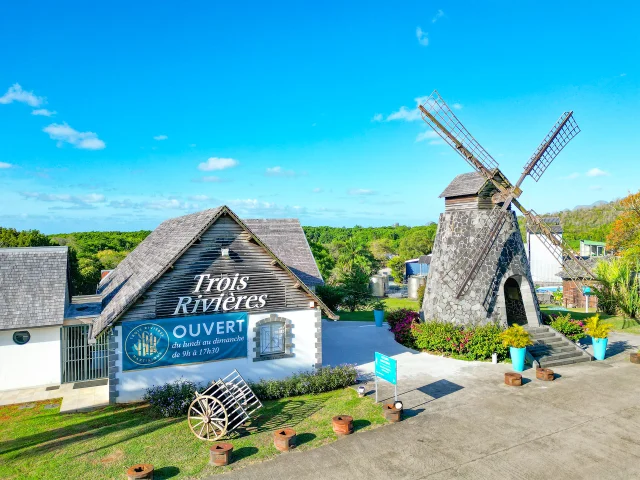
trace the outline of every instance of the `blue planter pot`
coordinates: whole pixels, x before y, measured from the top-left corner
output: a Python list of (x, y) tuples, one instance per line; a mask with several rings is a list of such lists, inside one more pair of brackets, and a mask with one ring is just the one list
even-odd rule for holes
[(525, 357), (526, 348), (522, 348), (510, 347), (510, 354), (512, 362), (513, 370), (517, 372), (521, 372), (524, 371)]
[(605, 359), (607, 343), (608, 343), (608, 338), (592, 338), (593, 349), (594, 351), (594, 356), (596, 360), (603, 360)]
[(384, 319), (384, 311), (382, 310), (374, 310), (374, 315), (375, 323), (376, 327), (382, 327)]

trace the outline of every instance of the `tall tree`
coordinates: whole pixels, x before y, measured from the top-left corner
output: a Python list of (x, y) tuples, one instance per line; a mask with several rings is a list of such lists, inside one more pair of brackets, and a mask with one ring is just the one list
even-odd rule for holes
[(607, 246), (612, 250), (620, 253), (626, 257), (636, 261), (640, 260), (640, 192), (634, 194), (630, 194), (619, 202), (619, 207), (621, 212), (617, 219), (613, 222), (610, 233), (607, 237)]

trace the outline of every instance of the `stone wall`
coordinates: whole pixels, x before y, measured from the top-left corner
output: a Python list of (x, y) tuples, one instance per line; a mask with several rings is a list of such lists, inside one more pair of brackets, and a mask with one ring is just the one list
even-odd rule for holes
[(422, 308), (425, 319), (467, 324), (482, 324), (493, 321), (507, 324), (504, 290), (504, 282), (512, 276), (519, 283), (529, 325), (536, 325), (540, 324), (540, 315), (529, 266), (515, 213), (510, 211), (499, 235), (468, 290), (460, 299), (456, 298), (456, 282), (465, 276), (474, 261), (478, 247), (479, 233), (483, 225), (490, 221), (491, 210), (468, 210), (464, 211), (447, 211), (441, 214)]

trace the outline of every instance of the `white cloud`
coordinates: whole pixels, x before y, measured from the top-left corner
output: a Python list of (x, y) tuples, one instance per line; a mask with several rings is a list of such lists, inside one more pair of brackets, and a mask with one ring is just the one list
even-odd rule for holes
[(561, 177), (561, 179), (572, 180), (577, 178), (580, 177), (580, 173), (576, 172), (574, 172), (565, 177)]
[(415, 97), (414, 101), (416, 102), (416, 108), (410, 109), (405, 106), (400, 107), (399, 111), (394, 112), (387, 116), (386, 121), (394, 121), (399, 120), (411, 122), (416, 121), (421, 119), (421, 114), (418, 106), (422, 104), (429, 98), (425, 96)]
[(314, 194), (315, 193), (319, 193), (323, 192), (323, 189), (319, 187), (317, 187), (312, 190)]
[(191, 143), (193, 144), (189, 144), (189, 147), (193, 148), (197, 146), (195, 143)]
[(155, 210), (186, 210), (194, 208), (197, 208), (197, 205), (192, 204), (175, 199), (159, 199), (145, 202), (141, 205), (145, 208)]
[(59, 202), (70, 203), (76, 205), (86, 205), (105, 202), (105, 195), (93, 193), (78, 196), (67, 194), (51, 194), (36, 192), (22, 192), (22, 194), (25, 198), (29, 198), (40, 201), (47, 202)]
[(436, 139), (440, 138), (438, 134), (435, 131), (431, 130), (427, 130), (419, 133), (416, 138), (415, 142), (420, 142), (426, 140)]
[(376, 195), (377, 193), (376, 191), (369, 189), (351, 189), (347, 192), (351, 195), (361, 196)]
[(215, 176), (205, 176), (195, 180), (194, 181), (198, 182), (211, 183), (215, 183), (220, 182), (223, 180), (219, 177)]
[(210, 199), (210, 197), (206, 195), (191, 195), (193, 196), (189, 196), (189, 199), (193, 201), (205, 201)]
[(277, 166), (273, 167), (271, 167), (266, 169), (265, 175), (275, 177), (294, 177), (296, 176), (296, 172), (292, 170), (285, 170), (281, 168), (283, 167)]
[(602, 190), (602, 186), (597, 185), (593, 185), (589, 187), (590, 190), (597, 191)]
[(423, 31), (419, 25), (416, 29), (416, 36), (419, 44), (423, 46), (428, 46), (429, 42), (428, 36), (427, 32)]
[(54, 123), (44, 128), (43, 131), (49, 134), (50, 138), (58, 141), (57, 146), (62, 147), (64, 143), (68, 143), (79, 149), (96, 150), (104, 149), (106, 145), (103, 141), (99, 139), (96, 133), (92, 132), (79, 132), (68, 125), (67, 123), (59, 124)]
[(24, 103), (32, 107), (37, 107), (46, 101), (43, 97), (38, 97), (31, 92), (23, 90), (21, 86), (17, 82), (8, 89), (8, 90), (0, 99), (0, 104), (8, 104), (16, 102)]
[(445, 16), (444, 12), (441, 9), (437, 11), (437, 12), (434, 16), (431, 21), (432, 23), (436, 23), (439, 19)]
[(202, 171), (207, 171), (222, 170), (228, 168), (234, 167), (240, 163), (236, 160), (231, 158), (225, 158), (211, 157), (205, 162), (203, 162), (198, 165), (198, 169)]
[(593, 168), (586, 172), (586, 176), (591, 177), (598, 177), (607, 176), (611, 175), (609, 173), (598, 168)]
[(383, 115), (380, 113), (378, 113), (374, 115), (371, 121), (374, 122), (379, 122), (383, 121)]
[(167, 140), (168, 138), (168, 136), (166, 135), (158, 135), (153, 137), (154, 140), (159, 141)]
[(459, 103), (454, 103), (453, 105), (452, 103), (452, 108), (456, 110), (461, 110), (463, 107), (463, 105)]
[(9, 163), (5, 162), (0, 162), (0, 169), (7, 169), (13, 167), (13, 165)]
[(45, 109), (38, 109), (31, 111), (32, 115), (49, 117), (53, 116), (58, 113), (56, 111), (52, 111)]

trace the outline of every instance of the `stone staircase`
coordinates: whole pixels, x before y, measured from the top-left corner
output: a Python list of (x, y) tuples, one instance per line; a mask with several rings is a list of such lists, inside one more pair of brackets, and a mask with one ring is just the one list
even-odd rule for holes
[(591, 361), (593, 358), (590, 354), (578, 346), (560, 333), (548, 326), (530, 327), (524, 327), (530, 334), (533, 345), (527, 347), (527, 353), (534, 359), (534, 367), (548, 368), (557, 366)]

